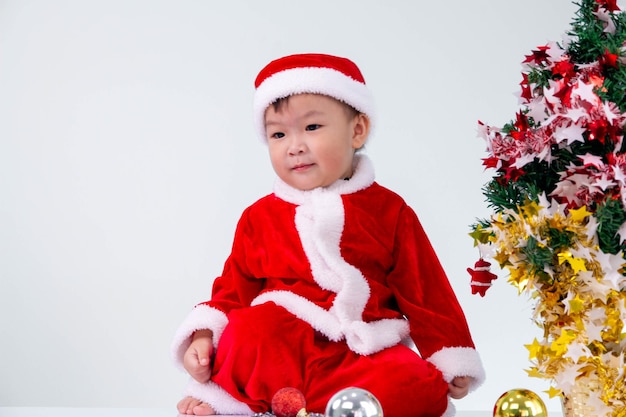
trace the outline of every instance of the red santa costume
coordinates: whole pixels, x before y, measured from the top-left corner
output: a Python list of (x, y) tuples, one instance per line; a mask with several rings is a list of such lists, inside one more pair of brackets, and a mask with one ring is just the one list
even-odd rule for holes
[[(232, 250), (221, 275), (214, 282), (211, 300), (196, 306), (178, 329), (173, 345), (174, 354), (179, 365), (196, 329), (212, 329), (215, 352), (211, 381), (204, 385), (191, 380), (186, 394), (206, 402), (219, 414), (248, 414), (268, 411), (273, 393), (286, 386), (296, 387), (305, 394), (308, 412), (323, 412), (330, 397), (343, 388), (355, 386), (368, 390), (380, 400), (386, 417), (435, 416), (454, 415), (454, 408), (447, 398), (447, 383), (457, 376), (472, 376), (472, 390), (484, 380), (484, 372), (461, 308), (432, 247), (416, 215), (401, 197), (375, 182), (372, 164), (365, 155), (356, 155), (353, 176), (348, 180), (339, 180), (330, 186), (306, 191), (295, 189), (278, 178), (273, 193), (259, 200), (244, 211), (236, 229)], [(317, 79), (314, 87), (291, 89), (259, 99), (257, 114), (276, 98), (301, 92), (323, 93), (344, 101), (371, 116), (370, 97), (356, 96), (347, 88), (347, 97), (323, 89), (325, 81)], [(294, 70), (325, 70), (340, 58), (316, 55), (314, 64), (288, 66), (308, 55), (291, 59), (270, 71), (272, 75), (293, 75)], [(342, 66), (333, 66), (334, 76), (347, 78)], [(365, 83), (350, 73), (348, 83)], [(413, 341), (419, 352), (407, 346)]]

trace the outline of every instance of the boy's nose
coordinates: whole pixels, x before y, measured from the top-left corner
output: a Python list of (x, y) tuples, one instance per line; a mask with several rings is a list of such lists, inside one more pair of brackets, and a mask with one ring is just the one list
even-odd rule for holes
[(296, 136), (292, 136), (290, 143), (289, 150), (289, 154), (294, 155), (299, 154), (304, 152), (306, 148), (306, 145), (304, 141), (300, 136), (301, 135), (294, 135)]

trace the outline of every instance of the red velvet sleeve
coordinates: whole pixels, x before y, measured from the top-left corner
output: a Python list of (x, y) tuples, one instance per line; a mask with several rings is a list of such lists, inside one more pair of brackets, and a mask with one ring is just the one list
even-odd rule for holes
[(218, 309), (226, 314), (233, 309), (249, 306), (251, 301), (260, 293), (265, 281), (262, 277), (255, 277), (250, 271), (249, 262), (256, 258), (255, 253), (260, 250), (258, 243), (254, 242), (252, 236), (254, 232), (250, 218), (250, 210), (248, 209), (242, 215), (237, 225), (235, 233), (231, 252), (226, 261), (221, 275), (214, 280), (211, 299), (202, 304)]
[(395, 265), (388, 278), (388, 283), (394, 293), (399, 307), (410, 323), (410, 334), (422, 356), (427, 358), (441, 349), (451, 347), (474, 347), (465, 316), (435, 252), (426, 234), (415, 213), (409, 206), (405, 206), (400, 214), (397, 226), (394, 251)]

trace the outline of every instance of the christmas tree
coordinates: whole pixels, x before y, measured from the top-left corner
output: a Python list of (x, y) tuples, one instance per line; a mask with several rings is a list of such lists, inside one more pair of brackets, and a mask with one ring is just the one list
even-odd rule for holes
[(479, 123), (479, 134), (486, 141), (488, 154), (482, 164), (496, 173), (482, 190), (494, 215), (473, 225), (471, 234), (484, 257), (493, 258), (509, 275), (509, 282), (535, 301), (534, 320), (544, 333), (527, 345), (531, 362), (529, 375), (549, 379), (551, 383), (550, 396), (571, 396), (583, 383), (589, 413), (599, 416), (626, 416), (626, 390), (624, 354), (626, 347), (626, 279), (624, 272), (626, 244), (626, 145), (624, 138), (626, 119), (626, 14), (619, 10), (615, 0), (582, 0), (571, 25), (562, 42), (551, 42), (534, 50), (524, 58), (520, 96), (521, 107), (512, 121), (501, 128)]

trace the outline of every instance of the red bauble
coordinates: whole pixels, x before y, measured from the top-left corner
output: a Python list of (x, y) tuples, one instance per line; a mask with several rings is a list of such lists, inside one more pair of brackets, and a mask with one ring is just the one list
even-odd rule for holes
[(302, 411), (301, 415), (305, 414), (306, 401), (302, 392), (295, 388), (291, 387), (286, 387), (277, 391), (272, 398), (271, 405), (273, 413), (278, 417), (296, 417)]

